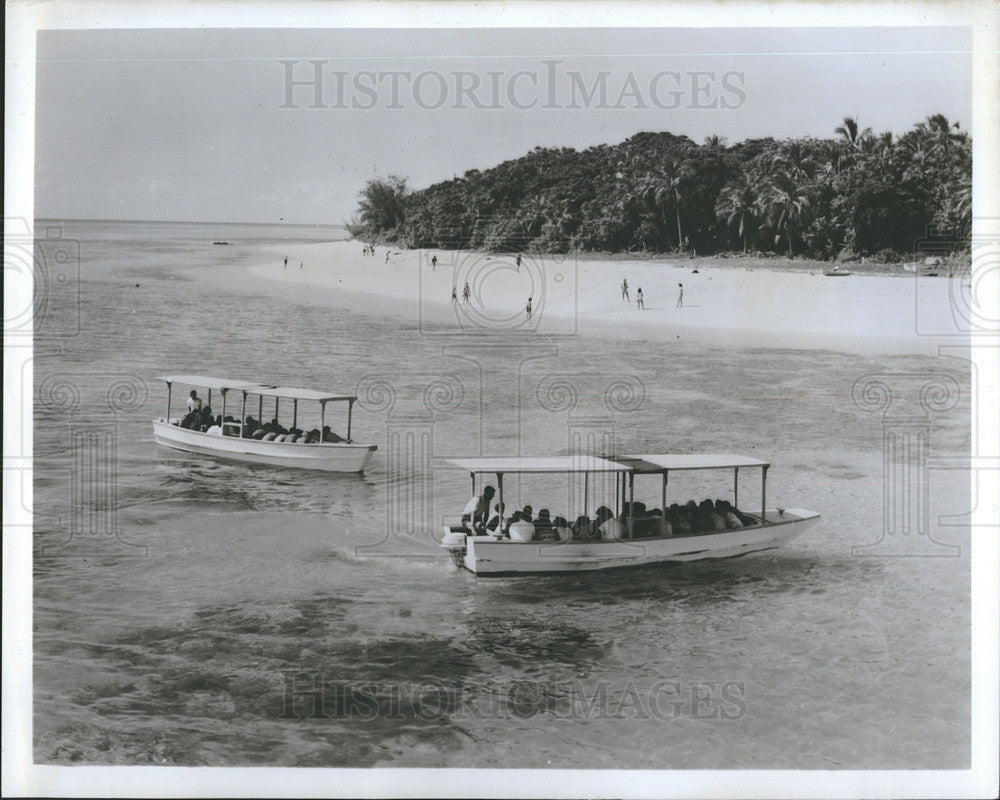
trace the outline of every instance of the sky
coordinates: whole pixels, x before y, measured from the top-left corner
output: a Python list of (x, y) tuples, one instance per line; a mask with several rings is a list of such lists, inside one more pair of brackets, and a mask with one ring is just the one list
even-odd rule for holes
[(753, 137), (830, 136), (845, 116), (855, 116), (863, 127), (902, 133), (931, 114), (942, 113), (968, 130), (971, 120), (971, 34), (969, 28), (882, 28), (321, 30), (263, 29), (52, 30), (39, 32), (37, 39), (35, 213), (41, 219), (128, 219), (323, 224), (341, 224), (354, 214), (358, 192), (370, 178), (396, 173), (416, 189), (522, 155), (536, 147), (586, 147), (620, 142), (641, 131), (668, 131), (700, 141), (714, 133), (734, 142)]

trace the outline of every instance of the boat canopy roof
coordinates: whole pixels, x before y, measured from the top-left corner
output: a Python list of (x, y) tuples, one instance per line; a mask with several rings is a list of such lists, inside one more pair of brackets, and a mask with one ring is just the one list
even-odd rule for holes
[(158, 376), (158, 379), (171, 383), (179, 383), (218, 390), (239, 390), (264, 396), (323, 402), (332, 401), (355, 401), (357, 396), (340, 393), (290, 387), (279, 387), (272, 384), (262, 384), (248, 381), (200, 375), (181, 374), (179, 375)]
[(258, 387), (250, 391), (264, 396), (313, 401), (324, 403), (330, 401), (355, 401), (358, 396), (338, 393), (290, 387)]
[(228, 390), (232, 389), (256, 392), (270, 388), (263, 385), (248, 381), (200, 375), (180, 374), (178, 375), (159, 376), (158, 379), (170, 383), (177, 383), (219, 390)]
[(749, 467), (768, 467), (771, 463), (754, 458), (732, 454), (642, 454), (616, 456), (616, 458), (637, 473), (646, 472), (661, 472), (667, 470), (692, 470)]
[(559, 457), (494, 457), (449, 459), (448, 463), (474, 473), (571, 473), (594, 472), (629, 472), (631, 467), (607, 459), (583, 455)]

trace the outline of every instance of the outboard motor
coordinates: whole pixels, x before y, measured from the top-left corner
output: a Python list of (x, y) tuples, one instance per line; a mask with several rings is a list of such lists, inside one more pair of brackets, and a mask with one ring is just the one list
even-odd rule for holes
[(451, 554), (457, 566), (461, 564), (466, 552), (466, 538), (468, 534), (465, 528), (454, 528), (450, 526), (444, 526), (444, 534), (440, 546), (448, 550)]

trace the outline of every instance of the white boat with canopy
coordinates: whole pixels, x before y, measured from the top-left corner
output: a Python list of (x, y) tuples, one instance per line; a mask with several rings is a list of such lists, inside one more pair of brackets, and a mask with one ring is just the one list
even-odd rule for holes
[[(352, 413), (357, 397), (349, 394), (279, 386), (201, 375), (171, 375), (158, 377), (167, 384), (166, 416), (152, 421), (156, 443), (175, 449), (250, 463), (338, 472), (363, 472), (377, 447), (359, 443), (352, 440)], [(204, 416), (192, 419), (190, 413), (183, 418), (171, 417), (172, 393), (175, 384), (207, 390), (207, 398), (198, 401)], [(332, 432), (327, 424), (327, 403), (347, 403), (346, 436), (342, 437)], [(300, 402), (319, 403), (319, 427), (307, 432), (300, 427)], [(291, 428), (284, 428), (278, 420), (282, 400), (290, 401)], [(221, 399), (221, 413), (216, 416), (211, 412), (213, 390)], [(265, 402), (270, 413), (273, 399), (273, 418), (264, 423)], [(287, 423), (289, 403), (284, 406)], [(251, 416), (256, 404), (257, 418)]]
[[(504, 532), (502, 522), (496, 530), (484, 529), (479, 519), (445, 527), (441, 546), (449, 550), (460, 565), (479, 575), (496, 576), (513, 574), (588, 571), (663, 562), (678, 562), (735, 557), (780, 547), (816, 523), (821, 515), (808, 509), (767, 508), (767, 473), (770, 463), (754, 458), (729, 454), (642, 454), (601, 458), (590, 456), (450, 459), (449, 463), (470, 473), (475, 498), (477, 476), (492, 475), (496, 477), (495, 501), (504, 506), (504, 476), (560, 472), (583, 482), (581, 515), (589, 520), (591, 502), (590, 477), (601, 477), (606, 495), (610, 477), (614, 490), (614, 509), (601, 505), (596, 516), (619, 520), (597, 530), (583, 526), (590, 536), (561, 528), (558, 536), (549, 535), (548, 517), (534, 523), (535, 533), (515, 535), (513, 524)], [(724, 520), (721, 530), (717, 521), (711, 530), (687, 530), (662, 523), (669, 519), (667, 505), (670, 474), (699, 470), (731, 471), (733, 501), (716, 501), (712, 511)], [(738, 510), (740, 471), (760, 469), (760, 511), (747, 512)], [(635, 476), (659, 476), (659, 516), (635, 501)], [(676, 504), (669, 513), (677, 521)]]

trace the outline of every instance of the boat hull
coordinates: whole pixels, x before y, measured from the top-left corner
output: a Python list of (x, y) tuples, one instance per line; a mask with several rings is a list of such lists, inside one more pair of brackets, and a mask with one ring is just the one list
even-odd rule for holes
[(499, 576), (517, 574), (591, 571), (664, 562), (682, 562), (736, 557), (779, 547), (802, 533), (818, 521), (820, 515), (804, 509), (783, 510), (767, 510), (767, 525), (693, 536), (613, 541), (573, 542), (514, 542), (489, 536), (470, 536), (466, 538), (465, 551), (460, 564), (479, 576)]
[(217, 457), (240, 462), (334, 472), (364, 472), (377, 446), (351, 443), (321, 443), (311, 444), (280, 442), (268, 442), (231, 436), (224, 436), (181, 428), (162, 419), (153, 420), (154, 437), (157, 444), (186, 452)]

